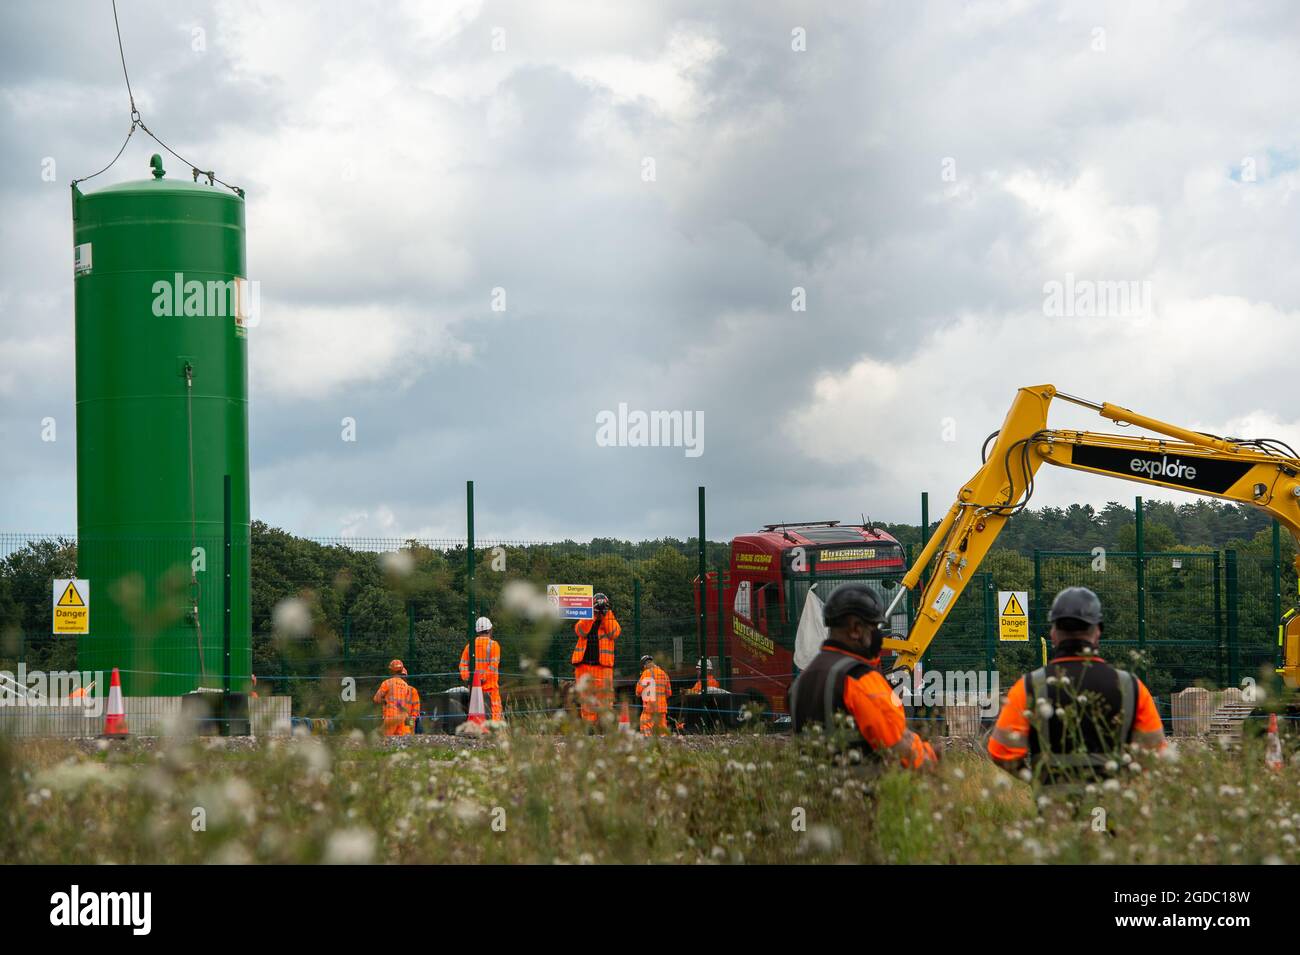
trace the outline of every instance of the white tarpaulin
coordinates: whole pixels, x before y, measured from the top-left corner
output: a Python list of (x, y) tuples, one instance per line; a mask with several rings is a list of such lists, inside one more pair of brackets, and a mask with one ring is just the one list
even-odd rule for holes
[(819, 651), (828, 634), (822, 618), (823, 610), (823, 603), (814, 589), (808, 593), (797, 630), (793, 659), (795, 666), (802, 670), (807, 668)]

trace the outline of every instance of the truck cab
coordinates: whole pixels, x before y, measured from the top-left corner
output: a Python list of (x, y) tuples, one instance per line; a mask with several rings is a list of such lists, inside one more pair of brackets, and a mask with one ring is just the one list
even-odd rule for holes
[[(796, 634), (808, 595), (813, 590), (823, 601), (836, 586), (848, 580), (861, 581), (879, 590), (887, 606), (907, 568), (904, 549), (894, 537), (870, 525), (843, 525), (836, 521), (765, 525), (761, 530), (732, 539), (729, 569), (723, 576), (710, 572), (704, 588), (709, 652), (719, 655), (724, 686), (738, 696), (754, 701), (778, 719), (788, 713), (787, 693), (796, 674), (793, 659)], [(905, 597), (885, 629), (891, 634), (906, 635), (910, 617)]]

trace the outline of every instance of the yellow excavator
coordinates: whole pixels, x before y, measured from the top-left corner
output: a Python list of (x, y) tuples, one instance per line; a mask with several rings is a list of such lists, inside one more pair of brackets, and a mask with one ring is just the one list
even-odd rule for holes
[[(1059, 392), (1052, 384), (1020, 388), (1000, 430), (987, 440), (983, 465), (962, 489), (902, 582), (884, 616), (888, 619), (904, 595), (919, 586), (925, 568), (934, 567), (919, 601), (913, 625), (905, 638), (886, 637), (883, 648), (896, 654), (894, 668), (911, 670), (920, 659), (1008, 519), (1026, 507), (1034, 489), (1034, 476), (1043, 463), (1259, 506), (1273, 516), (1300, 542), (1300, 457), (1288, 446), (1277, 440), (1224, 438), (1179, 427), (1108, 403), (1098, 403)], [(1047, 428), (1049, 404), (1057, 398), (1092, 410), (1121, 426), (1132, 426), (1167, 437), (1133, 437), (1104, 433)], [(1279, 622), (1279, 672), (1288, 688), (1300, 689), (1300, 616), (1293, 608)], [(1300, 572), (1300, 553), (1294, 562)]]

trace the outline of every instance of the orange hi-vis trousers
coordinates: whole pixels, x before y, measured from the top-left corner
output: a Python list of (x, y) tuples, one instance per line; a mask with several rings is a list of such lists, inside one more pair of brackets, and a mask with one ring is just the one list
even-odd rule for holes
[(596, 665), (580, 664), (575, 667), (575, 678), (581, 718), (589, 722), (595, 722), (602, 711), (612, 710), (614, 695), (613, 668)]
[(672, 693), (671, 680), (666, 671), (655, 664), (643, 671), (635, 689), (643, 703), (640, 720), (640, 730), (645, 735), (653, 735), (656, 729), (664, 733), (668, 732), (667, 721), (668, 699)]
[(640, 717), (640, 731), (645, 735), (653, 735), (656, 730), (662, 733), (668, 733), (667, 716), (667, 701), (657, 702), (651, 704), (643, 705)]
[(414, 733), (414, 723), (420, 713), (420, 698), (417, 690), (399, 677), (391, 677), (383, 682), (374, 697), (374, 702), (382, 706), (383, 732), (385, 736), (410, 735)]

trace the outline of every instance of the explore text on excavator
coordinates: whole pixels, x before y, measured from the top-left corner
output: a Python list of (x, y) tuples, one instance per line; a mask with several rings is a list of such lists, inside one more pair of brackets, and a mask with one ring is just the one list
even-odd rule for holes
[[(952, 505), (905, 576), (893, 602), (920, 585), (925, 568), (934, 567), (917, 603), (913, 625), (905, 638), (886, 637), (883, 650), (895, 653), (895, 668), (914, 668), (1009, 518), (1026, 508), (1034, 489), (1035, 474), (1044, 463), (1254, 505), (1272, 514), (1300, 543), (1300, 458), (1293, 449), (1278, 440), (1227, 438), (1183, 428), (1107, 403), (1098, 403), (1060, 392), (1046, 384), (1020, 388), (1000, 429), (986, 440), (983, 466), (960, 489)], [(1052, 429), (1047, 426), (1048, 407), (1057, 398), (1090, 409), (1121, 426), (1134, 426), (1164, 437), (1132, 437), (1117, 434)], [(1279, 623), (1277, 669), (1290, 689), (1300, 688), (1300, 614), (1290, 610)]]

